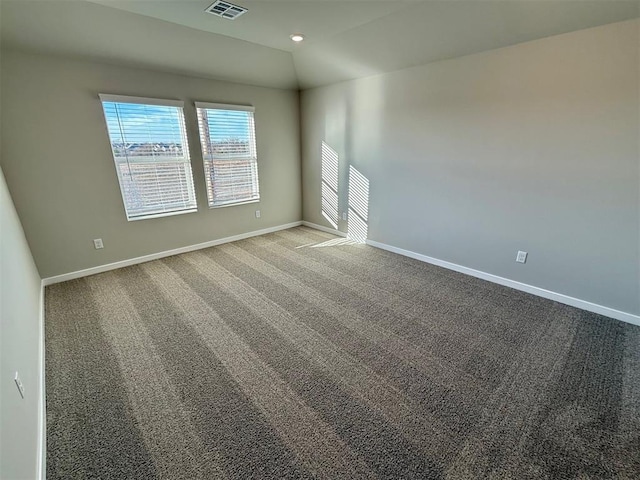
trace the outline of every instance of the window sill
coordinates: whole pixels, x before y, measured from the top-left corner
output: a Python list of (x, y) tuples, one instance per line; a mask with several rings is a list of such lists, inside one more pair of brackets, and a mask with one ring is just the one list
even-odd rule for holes
[(257, 199), (255, 200), (243, 201), (239, 202), (229, 203), (221, 205), (219, 205), (209, 206), (209, 209), (214, 209), (223, 208), (242, 205), (248, 204), (259, 203), (261, 199)]
[(198, 211), (196, 207), (196, 209), (180, 210), (155, 214), (133, 217), (132, 218), (128, 217), (127, 220), (131, 222), (132, 221), (146, 220), (150, 219), (161, 218), (170, 216), (194, 213)]

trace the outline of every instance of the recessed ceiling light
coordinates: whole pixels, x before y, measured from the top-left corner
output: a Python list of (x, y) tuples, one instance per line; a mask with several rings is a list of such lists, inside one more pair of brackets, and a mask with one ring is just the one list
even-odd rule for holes
[(305, 37), (303, 34), (299, 33), (295, 33), (290, 35), (291, 40), (298, 43), (303, 41)]

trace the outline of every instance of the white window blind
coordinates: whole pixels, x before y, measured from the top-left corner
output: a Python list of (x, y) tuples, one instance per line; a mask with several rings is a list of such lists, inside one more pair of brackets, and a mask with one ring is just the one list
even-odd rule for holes
[(196, 102), (197, 112), (209, 207), (216, 207), (256, 201), (260, 200), (254, 118), (253, 107), (204, 103)]
[(101, 94), (100, 98), (102, 102), (116, 168), (128, 220), (133, 220), (196, 211), (197, 208), (186, 133), (182, 102), (177, 101), (118, 96)]

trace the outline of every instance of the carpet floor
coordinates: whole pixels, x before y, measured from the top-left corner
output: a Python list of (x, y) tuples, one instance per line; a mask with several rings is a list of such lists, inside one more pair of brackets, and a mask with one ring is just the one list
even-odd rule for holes
[(342, 479), (447, 479), (492, 478), (535, 479), (640, 479), (640, 328), (310, 229), (300, 227), (46, 287), (47, 478), (56, 479), (282, 479), (305, 478)]

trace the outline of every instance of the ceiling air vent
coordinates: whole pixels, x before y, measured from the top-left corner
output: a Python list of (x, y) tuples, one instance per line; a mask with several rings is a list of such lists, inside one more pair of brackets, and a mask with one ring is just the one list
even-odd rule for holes
[(225, 18), (233, 20), (248, 11), (248, 9), (228, 2), (220, 0), (217, 0), (205, 9), (206, 12)]

